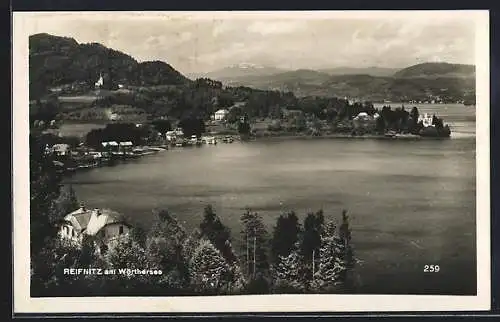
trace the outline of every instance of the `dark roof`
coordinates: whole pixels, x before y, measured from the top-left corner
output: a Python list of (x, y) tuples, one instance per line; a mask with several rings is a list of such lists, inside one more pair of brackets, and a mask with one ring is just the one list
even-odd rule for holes
[(76, 230), (79, 231), (85, 230), (87, 226), (91, 216), (91, 209), (79, 208), (64, 217), (64, 220), (71, 223)]
[(78, 214), (73, 215), (74, 217), (78, 222), (78, 223), (82, 230), (86, 229), (86, 227), (87, 227), (91, 217), (91, 213), (90, 211), (86, 211), (86, 212)]
[(81, 232), (87, 229), (93, 213), (97, 211), (100, 215), (105, 217), (105, 221), (98, 221), (93, 224), (92, 231), (96, 232), (104, 227), (104, 226), (117, 223), (121, 223), (130, 226), (126, 221), (123, 215), (115, 211), (108, 209), (87, 209), (81, 208), (65, 216), (64, 220), (70, 223), (77, 231)]

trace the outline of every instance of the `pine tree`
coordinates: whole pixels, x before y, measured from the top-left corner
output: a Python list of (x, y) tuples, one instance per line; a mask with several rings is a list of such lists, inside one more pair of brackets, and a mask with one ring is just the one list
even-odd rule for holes
[(213, 246), (211, 242), (207, 240), (202, 240), (193, 255), (189, 267), (191, 284), (194, 290), (202, 294), (220, 294), (222, 290), (229, 288), (228, 285), (230, 281), (231, 269), (218, 249)]
[(301, 229), (298, 218), (293, 211), (285, 215), (280, 215), (274, 228), (273, 235), (271, 242), (272, 262), (275, 263), (279, 260), (279, 256), (287, 256), (293, 248), (295, 244), (298, 240)]
[(204, 216), (203, 220), (200, 225), (200, 231), (203, 237), (207, 239), (220, 251), (223, 256), (228, 262), (232, 262), (236, 260), (236, 257), (232, 249), (230, 231), (220, 220), (214, 211), (211, 205), (208, 205), (204, 211)]
[(354, 253), (353, 248), (351, 242), (351, 231), (349, 225), (349, 219), (347, 215), (347, 211), (343, 209), (342, 216), (342, 223), (339, 228), (339, 240), (342, 245), (340, 257), (340, 263), (344, 268), (341, 272), (340, 278), (346, 287), (351, 287), (351, 277), (349, 273), (351, 273), (354, 267), (355, 263)]
[(299, 248), (300, 246), (297, 242), (287, 256), (279, 256), (279, 259), (275, 265), (273, 270), (274, 276), (275, 291), (281, 293), (298, 292), (302, 292), (304, 289), (303, 278), (301, 275), (301, 265), (303, 261)]
[(180, 242), (184, 240), (187, 236), (185, 229), (179, 222), (175, 215), (170, 213), (166, 210), (160, 210), (156, 215), (156, 219), (152, 227), (150, 234), (154, 236), (167, 236), (171, 237)]
[(241, 292), (245, 289), (247, 282), (243, 273), (241, 269), (240, 263), (237, 261), (232, 262), (234, 263), (229, 264), (230, 266), (230, 276), (227, 291), (228, 294), (237, 294)]
[(146, 247), (147, 233), (147, 231), (142, 227), (138, 225), (136, 225), (130, 229), (129, 234), (134, 241), (138, 243), (141, 247)]
[(264, 224), (260, 215), (255, 212), (247, 211), (241, 216), (240, 221), (243, 227), (241, 232), (240, 249), (240, 261), (242, 264), (243, 271), (249, 279), (255, 278), (257, 274), (264, 276), (268, 275), (269, 266), (267, 245), (269, 241), (269, 237)]
[(316, 291), (323, 292), (338, 292), (344, 290), (350, 286), (349, 274), (352, 270), (354, 266), (354, 257), (351, 242), (351, 234), (348, 221), (347, 212), (344, 210), (342, 214), (342, 223), (337, 232), (336, 226), (334, 222), (328, 222), (325, 226), (321, 241), (319, 265), (317, 272), (314, 275), (312, 286)]
[(319, 257), (319, 251), (321, 244), (321, 237), (322, 231), (324, 224), (324, 218), (323, 211), (321, 210), (315, 213), (309, 213), (304, 220), (304, 229), (301, 240), (301, 254), (304, 259), (304, 275), (307, 280), (311, 280), (313, 272), (313, 259), (316, 265)]
[(171, 288), (181, 287), (188, 283), (189, 278), (188, 265), (188, 260), (184, 259), (183, 250), (184, 244), (188, 236), (185, 231), (184, 227), (181, 226), (176, 217), (166, 211), (160, 211), (157, 215), (157, 219), (145, 243), (149, 262), (155, 265), (155, 268), (161, 269), (164, 274), (165, 278), (161, 281), (166, 287)]
[(314, 275), (314, 279), (311, 285), (313, 289), (319, 292), (332, 292), (338, 290), (340, 283), (341, 285), (342, 266), (340, 259), (342, 248), (342, 244), (337, 235), (336, 234), (336, 225), (332, 222), (328, 222), (325, 226), (324, 232), (321, 239), (321, 247), (319, 253), (319, 263), (317, 271)]
[(185, 261), (185, 262), (190, 263), (189, 262), (198, 246), (200, 245), (201, 237), (202, 239), (201, 233), (198, 229), (194, 229), (190, 235), (186, 238), (183, 244), (182, 251), (182, 255)]

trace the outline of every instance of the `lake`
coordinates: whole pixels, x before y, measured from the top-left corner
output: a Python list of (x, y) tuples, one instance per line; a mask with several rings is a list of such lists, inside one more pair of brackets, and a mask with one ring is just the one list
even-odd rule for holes
[[(79, 199), (91, 207), (109, 207), (130, 216), (137, 223), (149, 225), (153, 218), (153, 209), (167, 209), (174, 213), (190, 231), (200, 223), (204, 206), (211, 203), (223, 221), (232, 231), (235, 245), (239, 236), (239, 218), (247, 206), (260, 213), (271, 231), (276, 219), (283, 210), (295, 210), (302, 220), (308, 212), (323, 209), (327, 218), (339, 219), (343, 208), (349, 211), (355, 254), (359, 261), (355, 274), (359, 287), (354, 292), (369, 294), (461, 294), (472, 295), (476, 293), (475, 138), (475, 108), (461, 105), (421, 105), (420, 112), (436, 112), (452, 128), (452, 138), (443, 140), (425, 140), (413, 141), (354, 139), (285, 140), (278, 138), (253, 142), (211, 145), (195, 148), (176, 148), (113, 167), (98, 168), (77, 174), (66, 180), (73, 185)], [(424, 265), (440, 265), (439, 273), (424, 273)]]

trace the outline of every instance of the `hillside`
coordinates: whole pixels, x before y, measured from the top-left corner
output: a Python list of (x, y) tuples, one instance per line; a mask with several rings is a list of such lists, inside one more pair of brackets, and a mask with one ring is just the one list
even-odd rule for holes
[(338, 68), (321, 69), (320, 71), (328, 74), (333, 76), (342, 75), (367, 75), (381, 77), (393, 76), (399, 69), (395, 68), (371, 67), (362, 68), (364, 67), (357, 68), (351, 67), (336, 67)]
[(92, 86), (101, 73), (109, 87), (115, 86), (119, 83), (127, 84), (128, 80), (134, 80), (135, 84), (158, 85), (178, 84), (188, 81), (184, 76), (167, 64), (162, 62), (147, 62), (139, 63), (131, 56), (96, 43), (80, 44), (71, 38), (54, 36), (47, 34), (36, 34), (29, 37), (29, 62), (30, 96), (33, 99), (44, 96), (50, 88), (73, 85), (86, 86)]
[(388, 100), (395, 101), (408, 101), (412, 100), (421, 101), (437, 99), (441, 99), (446, 102), (454, 102), (463, 99), (464, 95), (475, 92), (475, 80), (472, 78), (458, 78), (446, 77), (424, 78), (375, 77), (367, 75), (345, 75), (343, 76), (334, 76), (329, 81), (324, 83), (318, 90), (317, 94), (340, 95), (351, 97), (356, 97), (376, 101)]
[(401, 78), (424, 77), (475, 77), (475, 66), (471, 65), (458, 64), (440, 63), (422, 63), (405, 68), (400, 70), (394, 74), (394, 77)]
[(276, 74), (264, 76), (248, 76), (236, 78), (230, 80), (226, 80), (225, 83), (232, 86), (247, 86), (265, 89), (281, 89), (292, 88), (300, 84), (319, 85), (331, 78), (329, 74), (317, 71), (304, 69), (299, 69), (301, 70), (289, 71)]

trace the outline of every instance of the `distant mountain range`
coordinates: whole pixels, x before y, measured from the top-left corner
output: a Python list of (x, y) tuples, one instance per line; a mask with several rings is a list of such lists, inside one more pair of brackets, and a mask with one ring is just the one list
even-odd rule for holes
[(192, 73), (187, 75), (188, 78), (194, 79), (203, 77), (220, 80), (228, 83), (232, 82), (245, 81), (248, 79), (255, 79), (255, 77), (261, 77), (301, 71), (303, 72), (307, 71), (320, 73), (328, 75), (342, 75), (365, 74), (376, 76), (391, 76), (400, 69), (389, 68), (373, 67), (362, 68), (342, 67), (323, 69), (305, 69), (293, 70), (268, 66), (259, 65), (247, 63), (241, 63), (206, 73)]
[(325, 96), (350, 97), (371, 100), (424, 100), (443, 97), (448, 101), (460, 100), (465, 97), (469, 97), (475, 93), (475, 66), (469, 65), (442, 63), (423, 63), (400, 69), (395, 69), (371, 67), (367, 68), (350, 68), (344, 67), (325, 70), (308, 70), (304, 69), (280, 72), (275, 74), (261, 75), (248, 75), (244, 76), (219, 78), (225, 84), (231, 86), (247, 86), (258, 89), (291, 91), (300, 96)]
[(74, 39), (46, 34), (36, 34), (29, 37), (29, 51), (30, 97), (38, 97), (47, 93), (48, 88), (57, 86), (83, 82), (92, 85), (102, 73), (109, 84), (123, 83), (129, 85), (145, 86), (166, 85), (182, 85), (191, 83), (194, 78), (205, 77), (220, 81), (230, 86), (245, 86), (258, 89), (290, 91), (299, 96), (324, 96), (349, 97), (375, 101), (384, 100), (425, 100), (431, 97), (441, 97), (453, 101), (473, 96), (475, 92), (475, 67), (471, 65), (440, 63), (424, 63), (401, 69), (380, 68), (376, 67), (360, 68), (341, 67), (321, 70), (312, 70), (306, 69), (290, 70), (244, 63), (224, 68), (210, 73), (184, 76), (167, 63), (159, 61), (139, 62), (127, 54), (111, 49), (97, 43), (79, 44)]
[(277, 68), (275, 67), (265, 66), (247, 63), (242, 63), (230, 66), (210, 72), (206, 73), (195, 73), (187, 74), (186, 76), (192, 79), (201, 78), (207, 78), (221, 80), (227, 80), (236, 79), (240, 77), (267, 76), (276, 74), (287, 71), (286, 69)]
[(304, 69), (292, 70), (246, 63), (241, 63), (207, 73), (198, 73), (188, 74), (187, 76), (194, 79), (204, 77), (221, 80), (227, 82), (238, 82), (257, 79), (257, 77), (266, 77), (270, 76), (283, 77), (279, 74), (289, 74), (295, 72), (299, 75), (305, 73), (309, 73), (310, 78), (315, 71), (319, 78), (323, 78), (325, 74), (332, 76), (345, 75), (368, 75), (378, 77), (430, 77), (437, 76), (460, 77), (474, 77), (476, 68), (472, 65), (441, 63), (423, 63), (404, 68), (364, 67), (340, 67), (320, 69)]

